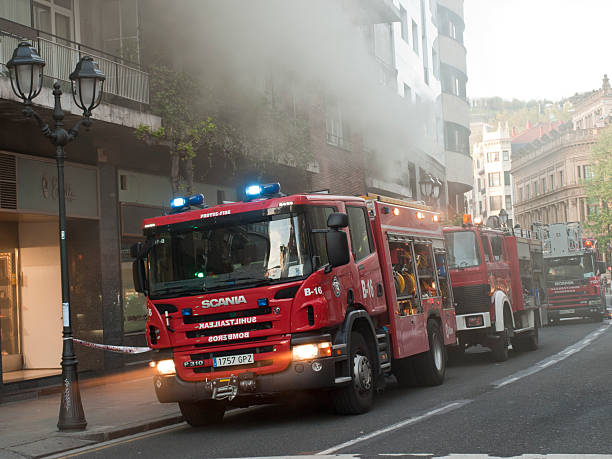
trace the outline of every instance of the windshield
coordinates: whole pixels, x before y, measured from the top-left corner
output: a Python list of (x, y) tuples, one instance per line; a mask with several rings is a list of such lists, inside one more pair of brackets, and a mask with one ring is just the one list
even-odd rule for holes
[(594, 267), (591, 255), (581, 255), (583, 256), (566, 257), (546, 259), (546, 275), (549, 282), (586, 279), (594, 276)]
[(152, 297), (171, 294), (195, 294), (210, 290), (228, 288), (295, 279), (310, 274), (311, 270), (304, 215), (287, 214), (282, 216), (268, 217), (247, 223), (185, 228), (176, 231), (170, 230), (157, 233), (150, 241), (152, 248), (149, 255), (149, 271), (150, 293)]
[(472, 231), (457, 231), (445, 233), (445, 237), (448, 253), (448, 265), (449, 269), (471, 267), (480, 265), (480, 254), (476, 242), (476, 234)]

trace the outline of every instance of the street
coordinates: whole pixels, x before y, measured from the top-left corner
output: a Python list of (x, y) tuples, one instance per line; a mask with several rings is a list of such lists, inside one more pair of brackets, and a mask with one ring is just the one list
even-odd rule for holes
[(609, 389), (612, 372), (609, 350), (612, 346), (612, 335), (608, 322), (596, 323), (584, 320), (563, 320), (561, 326), (542, 328), (540, 348), (536, 352), (522, 353), (512, 352), (508, 362), (494, 364), (485, 349), (474, 348), (449, 366), (444, 384), (438, 387), (402, 389), (390, 377), (386, 390), (378, 396), (372, 411), (360, 416), (337, 416), (328, 408), (324, 398), (299, 397), (286, 403), (235, 410), (226, 414), (222, 424), (213, 429), (196, 429), (183, 424), (66, 453), (57, 457), (105, 457), (124, 458), (142, 456), (165, 458), (184, 457), (252, 457), (330, 454), (351, 454), (368, 457), (411, 455), (489, 454), (495, 456), (509, 456), (525, 454), (610, 454), (612, 394)]

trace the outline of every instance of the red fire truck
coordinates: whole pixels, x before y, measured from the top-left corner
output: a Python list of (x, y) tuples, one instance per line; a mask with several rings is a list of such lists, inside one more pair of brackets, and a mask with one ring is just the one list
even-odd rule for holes
[(544, 258), (548, 303), (547, 313), (549, 321), (554, 324), (558, 324), (561, 318), (578, 317), (588, 317), (598, 321), (603, 321), (606, 311), (605, 293), (599, 276), (605, 272), (605, 264), (602, 260), (598, 260), (598, 252), (596, 246), (596, 240), (582, 237), (582, 230), (579, 222), (571, 222), (545, 225), (538, 226), (544, 245)]
[(146, 294), (148, 307), (147, 336), (150, 347), (157, 350), (154, 384), (159, 402), (177, 402), (188, 424), (202, 425), (220, 421), (227, 407), (264, 403), (275, 395), (300, 390), (328, 390), (337, 412), (355, 414), (370, 410), (376, 385), (384, 383), (384, 376), (392, 371), (401, 383), (442, 384), (446, 367), (446, 345), (455, 343), (455, 317), (439, 215), (429, 208), (407, 202), (371, 196), (365, 198), (319, 194), (280, 195), (278, 184), (247, 187), (245, 201), (205, 208), (202, 196), (173, 199), (173, 213), (143, 221), (146, 242), (133, 246), (135, 288)]
[(472, 224), (470, 216), (465, 214), (462, 227), (445, 227), (444, 232), (448, 254), (448, 262), (454, 295), (459, 345), (457, 350), (462, 351), (470, 346), (479, 344), (490, 348), (496, 361), (505, 361), (508, 357), (508, 350), (510, 343), (515, 350), (535, 350), (538, 346), (539, 311), (542, 267), (542, 256), (541, 241), (513, 234), (512, 230), (497, 225), (498, 229)]

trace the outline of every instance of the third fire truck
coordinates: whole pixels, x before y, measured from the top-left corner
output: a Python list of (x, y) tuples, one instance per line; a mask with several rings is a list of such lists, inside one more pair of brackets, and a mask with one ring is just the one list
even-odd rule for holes
[(527, 237), (518, 230), (516, 236), (510, 228), (491, 228), (480, 225), (472, 225), (470, 216), (465, 214), (463, 227), (444, 227), (450, 273), (455, 301), (459, 350), (463, 350), (469, 346), (478, 344), (491, 348), (495, 361), (505, 361), (508, 357), (508, 350), (510, 343), (515, 350), (535, 350), (538, 345), (539, 312), (542, 263), (541, 241)]
[(538, 227), (544, 246), (544, 258), (548, 304), (547, 313), (549, 322), (557, 324), (561, 318), (578, 317), (588, 317), (598, 321), (602, 321), (606, 311), (604, 291), (598, 275), (605, 270), (605, 265), (597, 259), (594, 239), (583, 239), (581, 226), (579, 222), (543, 225)]

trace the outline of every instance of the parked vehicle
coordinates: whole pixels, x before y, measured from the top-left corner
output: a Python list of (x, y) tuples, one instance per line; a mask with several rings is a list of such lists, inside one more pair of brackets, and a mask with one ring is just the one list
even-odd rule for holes
[(542, 225), (540, 230), (544, 248), (544, 253), (545, 274), (548, 298), (548, 318), (551, 323), (558, 324), (561, 318), (576, 317), (588, 317), (601, 322), (605, 315), (606, 305), (604, 289), (601, 275), (605, 270), (605, 263), (597, 258), (596, 242), (592, 239), (586, 239), (582, 237), (582, 230), (579, 222)]
[(177, 402), (187, 422), (194, 426), (220, 421), (228, 405), (243, 406), (265, 402), (275, 395), (300, 390), (328, 390), (338, 413), (358, 414), (370, 410), (375, 390), (392, 371), (401, 384), (441, 385), (446, 371), (446, 346), (455, 343), (455, 314), (439, 215), (423, 205), (381, 197), (334, 196), (314, 193), (282, 196), (278, 184), (248, 187), (245, 201), (205, 208), (202, 196), (174, 199), (172, 214), (144, 220), (145, 243), (133, 247), (135, 288), (148, 296), (147, 338), (150, 346), (157, 350), (154, 384), (159, 402)]
[(508, 349), (510, 344), (517, 350), (534, 350), (538, 347), (540, 320), (539, 314), (542, 261), (541, 242), (535, 239), (517, 236), (508, 228), (493, 228), (472, 224), (470, 215), (466, 215), (462, 226), (444, 228), (450, 273), (456, 305), (457, 332), (460, 351), (477, 344), (489, 347), (496, 361), (508, 360)]

